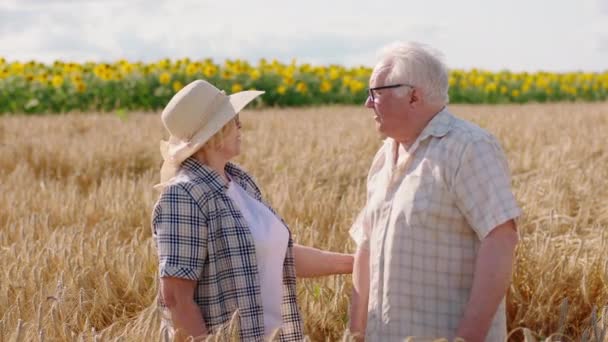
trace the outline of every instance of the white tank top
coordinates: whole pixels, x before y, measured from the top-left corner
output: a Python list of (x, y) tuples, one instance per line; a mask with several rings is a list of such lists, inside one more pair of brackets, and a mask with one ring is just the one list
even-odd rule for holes
[(281, 311), (281, 306), (283, 294), (283, 266), (286, 254), (289, 236), (287, 229), (280, 219), (275, 216), (266, 206), (251, 196), (240, 186), (235, 181), (230, 181), (227, 194), (237, 205), (248, 224), (255, 244), (258, 273), (261, 289), (261, 293), (264, 315), (265, 335), (269, 335), (276, 329), (281, 327), (283, 322)]

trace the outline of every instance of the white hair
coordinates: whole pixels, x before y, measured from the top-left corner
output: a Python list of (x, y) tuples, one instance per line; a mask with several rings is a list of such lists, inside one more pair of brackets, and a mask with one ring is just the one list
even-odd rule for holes
[[(449, 100), (448, 91), (449, 84), (447, 68), (443, 61), (443, 57), (440, 52), (423, 44), (412, 42), (397, 42), (387, 46), (381, 50), (380, 57), (380, 62), (376, 67), (374, 74), (379, 68), (389, 67), (390, 71), (386, 78), (386, 82), (395, 83), (405, 83), (421, 90), (426, 101), (433, 104), (443, 105), (447, 104)], [(400, 95), (402, 96), (410, 89), (405, 88)]]

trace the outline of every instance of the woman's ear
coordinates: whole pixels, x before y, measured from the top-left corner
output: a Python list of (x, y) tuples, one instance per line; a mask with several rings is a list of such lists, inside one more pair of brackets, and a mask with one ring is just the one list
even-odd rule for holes
[(197, 159), (205, 161), (207, 160), (207, 151), (209, 147), (206, 143), (205, 145), (200, 148), (194, 155)]

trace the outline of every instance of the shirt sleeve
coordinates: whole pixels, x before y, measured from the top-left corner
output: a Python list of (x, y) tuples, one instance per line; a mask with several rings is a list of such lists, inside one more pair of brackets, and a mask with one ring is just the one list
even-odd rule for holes
[(366, 203), (362, 210), (359, 213), (353, 224), (349, 230), (349, 235), (355, 242), (359, 248), (365, 249), (369, 249), (369, 245), (372, 231), (372, 223), (368, 208), (370, 199), (376, 187), (376, 182), (374, 181), (377, 177), (379, 173), (383, 168), (385, 159), (385, 152), (391, 145), (388, 139), (383, 142), (383, 144), (374, 157), (367, 175), (367, 180)]
[(203, 266), (207, 256), (207, 229), (205, 216), (201, 210), (199, 205), (185, 189), (180, 184), (174, 184), (167, 187), (159, 199), (153, 211), (152, 225), (159, 257), (159, 269), (160, 277), (174, 277), (194, 280), (198, 280), (202, 272)]
[(507, 160), (497, 141), (492, 136), (472, 142), (466, 147), (460, 160), (460, 164), (456, 172), (453, 184), (453, 191), (456, 200), (456, 204), (480, 239), (485, 238), (495, 227), (521, 215), (521, 210), (518, 206), (511, 189), (511, 180)]
[(349, 232), (350, 237), (354, 240), (358, 247), (362, 249), (369, 249), (369, 244), (371, 232), (371, 227), (369, 219), (366, 212), (366, 206), (360, 212), (357, 217), (350, 229)]

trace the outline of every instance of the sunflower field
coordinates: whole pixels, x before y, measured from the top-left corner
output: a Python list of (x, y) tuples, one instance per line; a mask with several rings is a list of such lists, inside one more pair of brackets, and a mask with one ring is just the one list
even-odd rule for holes
[[(98, 63), (92, 62), (78, 63), (59, 61), (49, 64), (32, 61), (24, 62), (7, 60), (0, 56), (0, 113), (55, 113), (79, 111), (154, 111), (163, 108), (174, 93), (193, 80), (205, 79), (229, 93), (250, 89), (266, 90), (266, 94), (257, 101), (257, 106), (296, 106), (330, 104), (362, 104), (367, 97), (366, 88), (372, 68), (363, 66), (347, 68), (339, 65), (317, 66), (308, 64), (284, 63), (262, 59), (255, 66), (244, 60), (228, 60), (220, 64), (210, 59), (199, 60), (183, 59), (174, 60), (166, 59), (151, 63), (120, 60), (110, 63)], [(586, 73), (582, 72), (560, 73), (537, 72), (533, 73), (493, 72), (474, 69), (470, 70), (450, 70), (450, 103), (514, 103), (570, 101), (600, 101), (608, 99), (608, 70), (601, 73)]]

